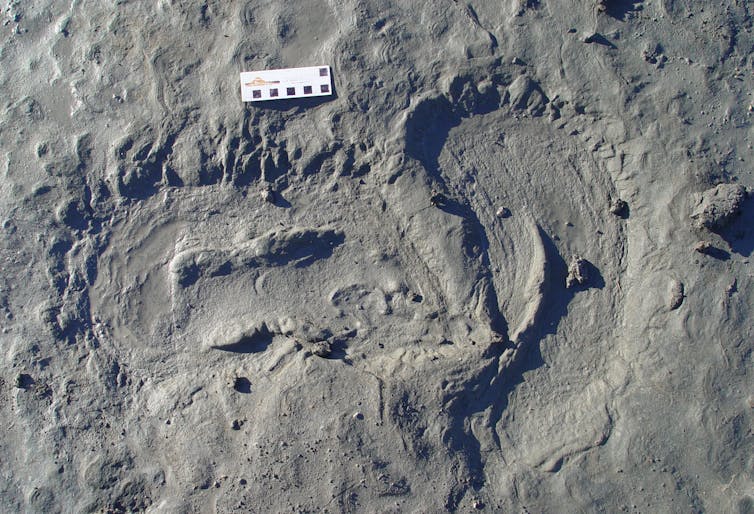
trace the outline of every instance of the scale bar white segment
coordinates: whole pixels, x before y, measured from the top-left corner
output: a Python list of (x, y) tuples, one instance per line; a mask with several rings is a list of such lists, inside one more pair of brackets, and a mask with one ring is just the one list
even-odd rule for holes
[(251, 102), (320, 96), (332, 96), (332, 82), (330, 65), (308, 67), (244, 72), (240, 74), (242, 101)]

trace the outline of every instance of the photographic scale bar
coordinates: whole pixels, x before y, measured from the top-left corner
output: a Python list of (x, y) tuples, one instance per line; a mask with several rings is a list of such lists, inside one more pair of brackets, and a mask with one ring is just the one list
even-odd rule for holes
[(245, 72), (240, 73), (242, 101), (249, 102), (318, 96), (332, 96), (332, 83), (330, 66), (323, 65), (319, 66)]

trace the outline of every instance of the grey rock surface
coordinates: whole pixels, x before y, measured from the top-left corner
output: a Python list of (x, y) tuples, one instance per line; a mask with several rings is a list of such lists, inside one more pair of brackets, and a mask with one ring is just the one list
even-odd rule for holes
[(700, 194), (698, 202), (691, 215), (697, 228), (705, 228), (715, 231), (723, 228), (728, 224), (738, 215), (747, 196), (746, 188), (739, 184), (722, 184), (707, 190)]
[[(5, 1), (0, 36), (0, 230), (0, 398), (1, 512), (750, 512), (754, 503), (752, 329), (754, 228), (749, 207), (726, 193), (697, 206), (694, 194), (725, 182), (752, 189), (754, 64), (751, 5), (745, 1), (475, 1), (401, 2), (388, 0), (53, 2), (49, 0)], [(330, 64), (336, 92), (332, 97), (242, 104), (239, 71)], [(698, 207), (701, 218), (719, 225), (737, 208), (741, 215), (719, 233), (704, 233), (715, 253), (692, 251), (700, 236), (688, 217)], [(589, 280), (579, 287), (565, 288), (571, 254), (589, 258)], [(630, 199), (630, 218), (610, 214), (613, 198)]]
[(669, 294), (668, 309), (673, 310), (678, 309), (682, 304), (684, 300), (685, 296), (685, 292), (684, 285), (681, 281), (674, 280), (670, 282), (669, 290)]

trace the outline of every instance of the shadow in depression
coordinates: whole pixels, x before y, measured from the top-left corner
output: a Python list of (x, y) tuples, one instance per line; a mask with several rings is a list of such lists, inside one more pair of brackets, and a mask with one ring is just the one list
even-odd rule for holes
[(604, 2), (605, 8), (605, 12), (610, 16), (618, 20), (625, 21), (631, 13), (642, 10), (642, 0), (607, 0)]
[(750, 257), (754, 249), (754, 195), (750, 194), (742, 204), (740, 213), (729, 225), (719, 232), (720, 236), (727, 242), (732, 252), (745, 257)]
[(248, 336), (243, 337), (234, 343), (217, 347), (217, 349), (228, 352), (233, 353), (243, 354), (260, 353), (264, 351), (269, 347), (273, 340), (273, 335), (268, 331), (260, 331)]
[[(496, 428), (508, 406), (510, 393), (523, 381), (526, 373), (543, 365), (540, 344), (545, 337), (555, 333), (560, 322), (567, 313), (567, 307), (576, 294), (586, 289), (604, 287), (604, 279), (596, 267), (587, 262), (589, 284), (566, 290), (567, 264), (561, 256), (551, 238), (539, 227), (546, 256), (545, 277), (542, 306), (531, 328), (520, 335), (517, 347), (512, 356), (505, 352), (511, 342), (492, 344), (485, 353), (482, 368), (474, 373), (470, 379), (462, 381), (446, 392), (442, 402), (448, 417), (448, 425), (442, 436), (444, 446), (459, 458), (459, 479), (448, 494), (445, 507), (450, 511), (456, 510), (469, 489), (478, 490), (485, 484), (485, 459), (480, 440), (474, 434), (471, 427), (473, 422), (480, 420), (500, 450), (501, 444)], [(406, 125), (406, 153), (421, 163), (431, 184), (439, 192), (446, 195), (449, 190), (439, 164), (439, 158), (451, 130), (472, 115), (489, 113), (499, 108), (502, 100), (495, 87), (482, 94), (478, 92), (468, 95), (469, 87), (461, 81), (451, 87), (451, 97), (458, 99), (453, 102), (444, 97), (427, 100), (413, 112)], [(489, 308), (492, 318), (493, 329), (507, 335), (507, 323), (500, 311), (491, 277), (489, 255), (489, 241), (484, 227), (468, 201), (448, 198), (436, 207), (451, 215), (463, 217), (465, 252), (477, 245), (482, 251), (482, 272), (479, 279), (489, 278), (491, 291)]]
[[(439, 164), (439, 157), (452, 128), (459, 126), (463, 119), (476, 114), (485, 114), (496, 110), (500, 105), (501, 99), (496, 89), (492, 88), (485, 95), (480, 94), (469, 102), (461, 102), (455, 108), (446, 97), (440, 97), (428, 100), (418, 106), (407, 121), (406, 128), (406, 153), (422, 164), (429, 180), (436, 190), (444, 194), (449, 190)], [(508, 334), (507, 322), (500, 311), (490, 269), (489, 252), (490, 243), (485, 230), (476, 213), (466, 199), (446, 198), (436, 207), (448, 214), (462, 218), (463, 232), (463, 249), (466, 255), (474, 255), (474, 247), (481, 249), (482, 271), (480, 279), (488, 282), (491, 291), (487, 305), (491, 318), (491, 328), (498, 334)], [(461, 96), (465, 83), (457, 81), (451, 86), (451, 96)]]
[(531, 328), (520, 335), (521, 345), (508, 365), (501, 367), (505, 345), (492, 345), (485, 356), (489, 359), (482, 370), (443, 399), (449, 416), (449, 425), (443, 436), (443, 441), (448, 449), (460, 456), (471, 479), (467, 484), (458, 484), (452, 491), (446, 502), (448, 510), (455, 510), (469, 489), (478, 490), (485, 484), (484, 459), (480, 442), (471, 430), (469, 420), (481, 415), (485, 429), (489, 432), (498, 449), (503, 449), (496, 428), (509, 404), (511, 394), (525, 379), (525, 374), (544, 365), (540, 347), (541, 341), (548, 336), (556, 333), (559, 323), (567, 314), (568, 305), (579, 292), (587, 289), (604, 287), (604, 280), (595, 266), (589, 264), (590, 282), (586, 285), (570, 289), (564, 288), (568, 267), (551, 238), (539, 227), (546, 257), (545, 284), (542, 303), (544, 307), (537, 316)]

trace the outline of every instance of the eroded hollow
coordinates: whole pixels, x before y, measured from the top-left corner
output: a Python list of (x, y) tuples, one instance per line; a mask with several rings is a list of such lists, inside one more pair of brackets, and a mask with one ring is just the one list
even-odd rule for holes
[[(448, 199), (438, 207), (447, 217), (456, 217), (463, 234), (454, 241), (460, 248), (447, 248), (447, 253), (472, 256), (475, 266), (470, 269), (479, 284), (488, 281), (488, 305), (499, 310), (490, 317), (493, 325), (508, 325), (512, 352), (489, 352), (477, 361), (465, 359), (459, 380), (446, 386), (441, 400), (449, 420), (442, 438), (445, 446), (461, 457), (459, 484), (467, 477), (474, 488), (484, 485), (485, 455), (508, 447), (524, 455), (531, 465), (549, 468), (559, 465), (566, 454), (603, 437), (610, 420), (598, 399), (579, 410), (583, 434), (571, 434), (568, 441), (549, 428), (546, 436), (536, 437), (540, 453), (528, 455), (527, 440), (514, 433), (518, 423), (504, 418), (510, 392), (522, 381), (522, 373), (537, 369), (544, 363), (540, 345), (545, 338), (589, 341), (593, 336), (577, 318), (591, 312), (608, 321), (617, 315), (611, 294), (600, 294), (608, 277), (613, 280), (619, 271), (625, 241), (621, 221), (610, 213), (610, 199), (615, 197), (613, 183), (581, 141), (546, 121), (511, 107), (494, 108), (494, 95), (454, 104), (443, 97), (429, 100), (410, 115), (406, 131), (407, 153), (419, 164), (415, 181)], [(566, 288), (566, 260), (577, 253), (593, 264), (591, 282), (579, 290)], [(450, 493), (447, 504), (455, 506), (469, 488), (460, 484)], [(581, 300), (576, 307), (570, 305), (579, 293), (588, 294), (588, 306)], [(557, 406), (541, 406), (545, 418), (558, 411)], [(604, 392), (604, 386), (585, 382), (585, 387)], [(519, 360), (513, 369), (508, 365), (513, 357)], [(560, 324), (565, 324), (563, 337), (558, 333)], [(450, 258), (447, 262), (463, 262), (462, 258)], [(395, 183), (410, 180), (401, 176)]]
[[(101, 297), (113, 296), (116, 336), (133, 327), (148, 332), (137, 306), (148, 305), (155, 332), (134, 333), (134, 353), (148, 354), (161, 339), (169, 341), (177, 360), (203, 350), (202, 365), (214, 370), (236, 365), (255, 381), (252, 397), (271, 402), (259, 413), (259, 438), (265, 434), (264, 417), (274, 411), (274, 398), (324, 398), (328, 406), (315, 406), (327, 420), (349, 409), (355, 387), (370, 416), (395, 426), (417, 463), (439, 448), (462, 462), (449, 480), (457, 486), (450, 495), (458, 501), (467, 487), (483, 485), (485, 458), (507, 444), (533, 465), (557, 461), (574, 448), (600, 439), (591, 427), (601, 427), (603, 413), (584, 407), (580, 415), (597, 421), (565, 442), (551, 424), (546, 432), (525, 438), (515, 434), (519, 420), (504, 418), (509, 395), (520, 381), (521, 372), (542, 366), (537, 344), (565, 322), (570, 339), (581, 337), (579, 324), (568, 324), (569, 317), (594, 311), (609, 317), (611, 307), (600, 296), (571, 312), (578, 294), (565, 290), (565, 257), (580, 252), (609, 280), (616, 268), (613, 248), (622, 245), (619, 221), (607, 214), (612, 185), (580, 142), (542, 119), (524, 117), (506, 107), (498, 108), (500, 99), (492, 95), (466, 110), (442, 98), (417, 109), (405, 125), (402, 172), (392, 182), (386, 179), (395, 170), (375, 164), (364, 181), (315, 173), (292, 178), (285, 194), (291, 205), (287, 210), (219, 188), (203, 193), (189, 187), (175, 192), (166, 211), (165, 230), (112, 239), (108, 266), (102, 266)], [(530, 346), (523, 366), (511, 373), (501, 368), (504, 356), (524, 333)], [(147, 208), (162, 209), (155, 201), (127, 225), (134, 227), (154, 223)], [(557, 420), (559, 404), (538, 405), (543, 417)], [(315, 439), (317, 430), (297, 418), (296, 429)], [(442, 207), (430, 204), (433, 188), (449, 199)], [(262, 325), (270, 331), (262, 339), (243, 338)], [(376, 437), (377, 424), (353, 428)], [(108, 290), (136, 277), (140, 279), (126, 290)], [(535, 438), (540, 452), (529, 455), (527, 445)], [(330, 353), (315, 348), (322, 341), (329, 343)], [(510, 216), (497, 217), (499, 207), (508, 209)], [(413, 410), (409, 423), (398, 418)]]
[[(408, 119), (406, 133), (406, 153), (419, 162), (431, 188), (441, 192), (450, 200), (442, 207), (449, 215), (463, 218), (467, 231), (464, 240), (465, 252), (479, 255), (480, 275), (489, 275), (495, 295), (491, 302), (514, 333), (532, 311), (532, 295), (527, 293), (538, 282), (532, 278), (544, 268), (543, 237), (550, 240), (560, 255), (586, 253), (596, 265), (611, 264), (615, 248), (624, 245), (620, 227), (609, 216), (609, 200), (616, 195), (610, 179), (579, 140), (557, 128), (541, 117), (532, 117), (508, 107), (494, 108), (499, 97), (489, 93), (470, 102), (453, 104), (444, 97), (428, 100), (417, 108)], [(553, 262), (558, 281), (564, 272), (562, 262)], [(567, 298), (568, 294), (562, 290), (560, 296)]]

